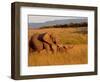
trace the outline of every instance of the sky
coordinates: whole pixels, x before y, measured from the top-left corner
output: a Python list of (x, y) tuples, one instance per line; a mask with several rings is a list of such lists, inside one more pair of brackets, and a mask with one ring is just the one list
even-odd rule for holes
[(28, 18), (28, 23), (43, 23), (49, 21), (57, 20), (68, 19), (83, 19), (87, 17), (71, 17), (67, 16), (69, 17), (65, 16), (49, 16), (37, 15), (29, 15)]

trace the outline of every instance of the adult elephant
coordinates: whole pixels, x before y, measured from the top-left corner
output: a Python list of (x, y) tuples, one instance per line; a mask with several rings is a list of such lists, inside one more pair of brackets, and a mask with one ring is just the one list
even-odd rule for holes
[(57, 38), (52, 34), (48, 32), (40, 34), (37, 34), (37, 33), (32, 36), (29, 44), (31, 49), (34, 49), (32, 50), (40, 52), (44, 49), (47, 51), (48, 54), (50, 52), (57, 53), (57, 47), (59, 44), (59, 40), (57, 40)]
[[(45, 49), (48, 54), (50, 51), (52, 51), (50, 44), (47, 43), (47, 42), (45, 42), (43, 39), (45, 37), (45, 35), (47, 35), (47, 33), (41, 33), (40, 35), (39, 33), (36, 33), (32, 35), (30, 41), (29, 41), (29, 50), (30, 52), (36, 51), (40, 53), (41, 51)], [(50, 39), (51, 39), (51, 38)], [(52, 40), (51, 41), (52, 41)]]
[[(56, 37), (52, 36), (54, 35), (48, 32), (44, 34), (42, 38), (42, 40), (44, 43), (44, 47), (45, 47), (47, 51), (51, 50), (52, 52), (56, 54), (57, 52), (57, 47), (56, 42), (57, 44), (56, 39)], [(49, 50), (48, 47), (45, 45), (49, 45), (50, 49)]]

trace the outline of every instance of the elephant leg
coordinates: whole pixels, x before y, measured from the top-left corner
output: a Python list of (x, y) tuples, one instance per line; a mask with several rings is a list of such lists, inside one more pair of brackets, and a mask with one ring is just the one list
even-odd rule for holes
[(57, 47), (54, 43), (53, 45), (52, 43), (51, 48), (54, 54), (58, 53), (57, 52)]
[(44, 42), (43, 43), (44, 49), (45, 49), (47, 53), (51, 54), (51, 49), (49, 44)]

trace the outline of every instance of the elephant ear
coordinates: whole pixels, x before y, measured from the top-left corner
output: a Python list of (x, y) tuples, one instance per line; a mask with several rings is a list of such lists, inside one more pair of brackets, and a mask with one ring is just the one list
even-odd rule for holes
[(44, 41), (49, 44), (52, 44), (53, 42), (50, 36), (50, 34), (46, 33), (45, 33), (43, 37), (43, 41)]

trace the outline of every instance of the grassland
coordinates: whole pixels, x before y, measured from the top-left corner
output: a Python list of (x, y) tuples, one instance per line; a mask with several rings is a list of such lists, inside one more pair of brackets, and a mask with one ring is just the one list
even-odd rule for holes
[(40, 53), (41, 54), (33, 52), (29, 52), (28, 57), (28, 65), (31, 66), (38, 66), (53, 65), (58, 65), (73, 64), (86, 64), (88, 60), (86, 59), (88, 58), (87, 55), (87, 33), (83, 33), (79, 31), (81, 30), (78, 28), (47, 28), (43, 29), (29, 29), (28, 32), (28, 37), (30, 41), (31, 36), (35, 33), (39, 33), (50, 32), (57, 36), (61, 41), (62, 44), (67, 45), (74, 45), (74, 47), (66, 52), (66, 53), (49, 54), (48, 54), (44, 52)]

